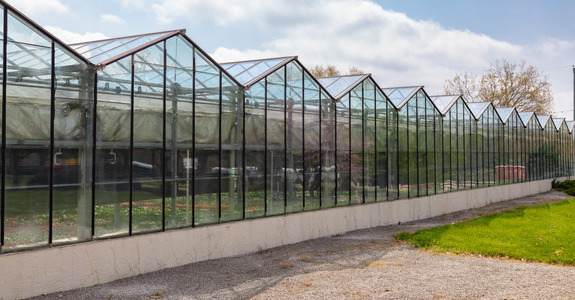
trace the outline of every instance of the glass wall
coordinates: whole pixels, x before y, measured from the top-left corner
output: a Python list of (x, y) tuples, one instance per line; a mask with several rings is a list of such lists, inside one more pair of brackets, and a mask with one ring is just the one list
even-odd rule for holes
[(61, 244), (91, 240), (92, 234), (92, 168), (93, 156), (92, 143), (94, 103), (93, 98), (93, 75), (87, 63), (73, 54), (64, 46), (54, 42), (48, 35), (31, 25), (22, 17), (11, 11), (1, 10), (8, 26), (1, 31), (9, 38), (1, 37), (7, 51), (1, 53), (6, 76), (2, 83), (7, 91), (2, 96), (2, 111), (3, 177), (4, 186), (2, 200), (2, 251), (8, 252), (51, 244)]
[(440, 110), (421, 87), (381, 89), (369, 75), (347, 77), (339, 83), (337, 93), (330, 87), (338, 78), (317, 80), (293, 57), (222, 64), (216, 63), (183, 34), (178, 32), (145, 35), (137, 47), (111, 47), (119, 41), (110, 40), (107, 50), (101, 42), (78, 45), (84, 56), (99, 57), (99, 61), (89, 61), (17, 13), (2, 7), (7, 28), (2, 25), (2, 49), (1, 161), (0, 252), (12, 252), (26, 249), (292, 213), (334, 207), (430, 195), (451, 191), (573, 175), (574, 153), (573, 123), (561, 119), (518, 112), (512, 108), (494, 108), (492, 104), (468, 104), (459, 96)]

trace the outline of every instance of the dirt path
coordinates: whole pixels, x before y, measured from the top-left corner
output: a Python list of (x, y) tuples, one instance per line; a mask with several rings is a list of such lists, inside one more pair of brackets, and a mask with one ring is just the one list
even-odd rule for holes
[(504, 202), (477, 209), (473, 209), (415, 222), (356, 231), (344, 234), (271, 249), (252, 254), (197, 263), (129, 278), (98, 286), (43, 296), (34, 299), (301, 299), (575, 299), (575, 267), (564, 267), (487, 258), (443, 255), (427, 253), (395, 240), (392, 235), (402, 231), (413, 231), (474, 218), (482, 215), (523, 206), (549, 203), (568, 198), (565, 194), (553, 191), (548, 193)]

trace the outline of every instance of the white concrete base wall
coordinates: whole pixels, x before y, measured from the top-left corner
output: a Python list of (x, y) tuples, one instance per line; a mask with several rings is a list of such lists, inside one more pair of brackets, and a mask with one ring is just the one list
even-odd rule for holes
[(200, 261), (250, 253), (256, 251), (350, 231), (422, 219), (471, 208), (479, 207), (492, 203), (545, 192), (551, 190), (551, 180), (538, 181), (447, 193), (424, 197), (329, 209), (194, 228), (99, 241), (0, 255), (0, 299), (17, 299), (100, 284), (127, 277)]

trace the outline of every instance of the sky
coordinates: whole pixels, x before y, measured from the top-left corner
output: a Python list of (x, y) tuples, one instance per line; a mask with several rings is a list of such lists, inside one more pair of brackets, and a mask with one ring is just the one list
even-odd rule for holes
[(549, 79), (554, 97), (553, 116), (573, 120), (573, 66), (575, 62), (575, 22), (571, 21), (575, 6), (575, 1), (569, 0), (348, 0), (210, 0), (101, 0), (97, 1), (75, 0), (11, 0), (6, 1), (61, 39), (68, 43), (176, 29), (186, 29), (186, 34), (218, 62), (297, 55), (300, 61), (309, 68), (319, 64), (334, 65), (345, 73), (352, 65), (372, 75), (381, 87), (423, 85), (430, 95), (442, 95), (444, 82), (459, 73), (468, 72), (479, 74), (494, 61), (503, 59), (518, 63), (523, 60), (539, 69)]

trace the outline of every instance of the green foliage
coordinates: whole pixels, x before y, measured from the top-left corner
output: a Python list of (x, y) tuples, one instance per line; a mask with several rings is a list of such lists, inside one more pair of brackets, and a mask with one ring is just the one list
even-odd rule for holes
[(557, 190), (564, 192), (570, 195), (575, 196), (575, 180), (568, 180), (561, 182), (554, 180), (553, 179), (552, 183), (552, 187)]
[(575, 233), (572, 229), (575, 215), (575, 200), (567, 200), (558, 203), (526, 208), (520, 208), (513, 211), (491, 215), (466, 222), (418, 231), (412, 234), (405, 231), (394, 236), (398, 239), (407, 241), (415, 246), (441, 252), (449, 252), (459, 254), (469, 253), (497, 257), (506, 257), (524, 260), (566, 265), (575, 265)]

